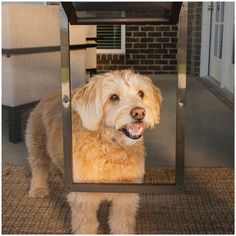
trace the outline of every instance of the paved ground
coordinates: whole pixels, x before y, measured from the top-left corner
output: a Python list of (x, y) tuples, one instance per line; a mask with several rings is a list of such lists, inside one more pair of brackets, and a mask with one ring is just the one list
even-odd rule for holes
[[(187, 83), (186, 123), (186, 153), (185, 162), (187, 167), (233, 167), (234, 163), (234, 112), (217, 98), (198, 81), (191, 77), (189, 77)], [(169, 76), (165, 78), (161, 77), (160, 78), (156, 77), (154, 79), (155, 83), (158, 84), (162, 91), (164, 99), (161, 114), (161, 124), (154, 130), (147, 133), (147, 140), (146, 144), (148, 157), (147, 165), (162, 166), (173, 166), (175, 162), (175, 122), (176, 86), (176, 80), (174, 76)]]
[[(193, 78), (189, 77), (187, 85), (186, 123), (186, 153), (185, 162), (187, 167), (234, 167), (234, 111), (217, 98), (198, 81)], [(161, 112), (161, 124), (154, 129), (146, 132), (145, 137), (145, 141), (147, 153), (147, 158), (146, 160), (147, 166), (168, 167), (174, 166), (175, 160), (175, 119), (176, 87), (176, 76), (156, 75), (158, 76), (152, 76), (154, 81), (161, 89), (164, 99)], [(26, 147), (24, 142), (17, 144), (8, 143), (8, 121), (7, 114), (3, 111), (2, 140), (2, 152), (3, 164), (16, 164), (27, 165), (26, 159), (27, 155)], [(28, 114), (26, 111), (23, 115), (24, 118), (22, 122), (24, 128)]]

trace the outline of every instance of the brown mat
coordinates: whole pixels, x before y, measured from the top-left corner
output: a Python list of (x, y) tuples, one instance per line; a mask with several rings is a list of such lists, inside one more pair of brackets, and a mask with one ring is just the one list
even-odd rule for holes
[[(185, 187), (182, 193), (172, 194), (141, 194), (141, 205), (137, 217), (137, 233), (147, 234), (204, 234), (208, 233), (215, 234), (234, 234), (234, 169), (216, 168), (186, 169)], [(70, 210), (66, 202), (63, 190), (62, 178), (60, 174), (55, 171), (51, 173), (49, 182), (51, 191), (50, 197), (43, 199), (29, 199), (28, 194), (30, 172), (26, 167), (16, 166), (7, 166), (3, 168), (2, 217), (2, 234), (61, 234), (70, 233)], [(173, 169), (168, 169), (148, 168), (146, 179), (148, 181), (169, 182), (173, 181), (174, 172)], [(108, 233), (109, 229), (106, 222), (109, 204), (103, 203), (98, 212), (98, 217), (100, 222), (99, 233)]]

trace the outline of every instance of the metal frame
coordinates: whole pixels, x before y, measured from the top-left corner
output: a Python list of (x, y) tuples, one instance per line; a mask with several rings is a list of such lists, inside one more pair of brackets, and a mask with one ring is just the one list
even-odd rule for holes
[[(2, 50), (2, 54), (8, 56), (6, 57), (10, 57), (12, 55), (20, 55), (31, 54), (42, 53), (55, 52), (60, 51), (60, 46), (48, 46), (44, 47), (40, 47), (24, 48), (13, 48), (9, 49), (3, 48)], [(89, 48), (95, 48), (97, 47), (97, 43), (86, 43), (88, 44), (70, 45), (70, 50), (81, 50)]]
[[(62, 6), (60, 6), (60, 13), (61, 27), (60, 31), (61, 39), (61, 72), (62, 94), (63, 119), (64, 151), (64, 176), (65, 188), (67, 191), (80, 192), (111, 192), (142, 193), (175, 192), (183, 187), (184, 179), (184, 157), (185, 153), (184, 128), (184, 109), (185, 107), (186, 73), (187, 43), (187, 13), (188, 11), (187, 4), (186, 2), (182, 4), (179, 20), (178, 37), (179, 35), (178, 46), (178, 82), (177, 93), (176, 116), (176, 154), (175, 183), (171, 184), (149, 184), (145, 183), (141, 184), (125, 183), (114, 184), (106, 183), (73, 183), (72, 158), (72, 138), (71, 103), (71, 89), (70, 66), (69, 27), (69, 22), (66, 14)], [(143, 22), (141, 18), (138, 22)], [(151, 22), (154, 23), (161, 23), (159, 22)], [(94, 21), (93, 24), (98, 23)]]
[(173, 2), (171, 10), (171, 19), (165, 18), (149, 18), (145, 17), (145, 18), (136, 17), (128, 18), (124, 17), (120, 18), (114, 18), (116, 17), (109, 18), (103, 17), (105, 18), (77, 18), (76, 11), (78, 7), (82, 11), (88, 11), (86, 10), (95, 11), (113, 11), (115, 8), (115, 11), (123, 11), (125, 7), (125, 9), (134, 11), (137, 9), (149, 10), (150, 9), (158, 11), (159, 5), (158, 8), (151, 2), (122, 2), (99, 2), (99, 6), (96, 2), (81, 2), (77, 5), (76, 10), (71, 2), (62, 2), (62, 5), (66, 12), (68, 18), (70, 22), (70, 24), (75, 25), (79, 24), (83, 25), (96, 24), (140, 24), (144, 23), (145, 24), (171, 24), (178, 21), (178, 13), (180, 9), (182, 2)]

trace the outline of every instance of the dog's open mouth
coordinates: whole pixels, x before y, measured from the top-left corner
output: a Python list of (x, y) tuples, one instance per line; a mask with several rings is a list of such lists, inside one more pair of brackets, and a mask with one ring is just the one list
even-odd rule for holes
[(126, 135), (126, 136), (132, 139), (138, 139), (142, 137), (143, 133), (143, 128), (141, 124), (137, 123), (133, 123), (131, 124), (127, 124), (123, 126), (123, 127), (118, 130), (122, 132)]

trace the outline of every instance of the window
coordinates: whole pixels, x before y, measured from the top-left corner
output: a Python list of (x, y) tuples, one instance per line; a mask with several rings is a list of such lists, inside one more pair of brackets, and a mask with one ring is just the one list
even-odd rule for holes
[(216, 5), (215, 23), (215, 29), (214, 52), (214, 56), (220, 59), (222, 58), (222, 43), (223, 33), (224, 15), (224, 3), (222, 2), (217, 2)]
[(125, 53), (125, 25), (97, 25), (97, 53)]

